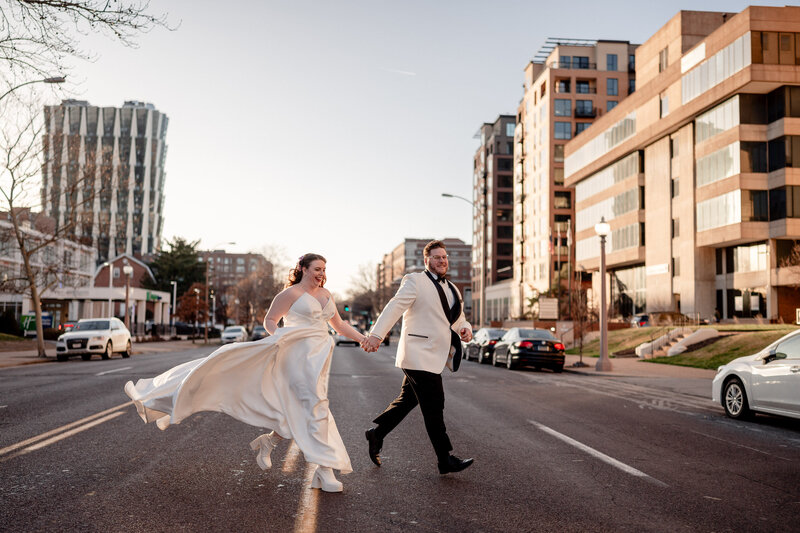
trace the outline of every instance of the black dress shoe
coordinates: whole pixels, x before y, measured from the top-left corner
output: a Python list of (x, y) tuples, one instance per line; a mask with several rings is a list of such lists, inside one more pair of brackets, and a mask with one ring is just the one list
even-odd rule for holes
[(372, 462), (377, 466), (381, 466), (380, 452), (383, 444), (383, 439), (379, 438), (376, 434), (375, 428), (371, 428), (366, 431), (365, 435), (367, 440), (369, 444), (369, 456)]
[(438, 463), (439, 473), (444, 474), (458, 472), (463, 470), (470, 466), (474, 461), (474, 459), (470, 458), (462, 460), (454, 455), (449, 455), (447, 459)]

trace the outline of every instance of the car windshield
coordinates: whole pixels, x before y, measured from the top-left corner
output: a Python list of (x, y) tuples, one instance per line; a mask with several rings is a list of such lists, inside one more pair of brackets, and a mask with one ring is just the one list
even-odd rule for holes
[(77, 323), (73, 330), (87, 331), (98, 330), (106, 330), (110, 329), (109, 321), (105, 320), (99, 320), (93, 321), (81, 322)]
[(224, 333), (237, 333), (241, 332), (242, 327), (229, 327), (225, 329)]
[(556, 340), (552, 333), (546, 330), (534, 329), (520, 329), (519, 332), (520, 337), (525, 338), (530, 338), (552, 340)]
[(494, 339), (502, 337), (506, 332), (506, 330), (500, 329), (492, 329), (487, 331), (490, 338)]
[(264, 327), (262, 326), (257, 326), (254, 328), (254, 332), (257, 331), (261, 332), (262, 331), (266, 331)]

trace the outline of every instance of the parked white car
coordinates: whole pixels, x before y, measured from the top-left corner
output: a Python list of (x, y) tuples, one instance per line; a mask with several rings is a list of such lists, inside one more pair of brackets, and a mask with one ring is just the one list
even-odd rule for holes
[(718, 368), (717, 374), (712, 383), (712, 400), (721, 403), (727, 415), (732, 418), (744, 418), (755, 412), (767, 413), (795, 418), (800, 418), (800, 331), (795, 331), (774, 342), (756, 354), (739, 358)]
[(130, 333), (121, 320), (115, 318), (100, 318), (96, 319), (82, 319), (77, 322), (72, 330), (59, 336), (56, 345), (57, 361), (66, 361), (71, 355), (81, 355), (83, 360), (90, 360), (93, 354), (101, 354), (103, 359), (109, 359), (113, 353), (119, 353), (125, 358), (130, 357), (132, 350)]
[(245, 342), (248, 338), (248, 333), (245, 327), (236, 325), (238, 326), (229, 326), (222, 332), (221, 336), (221, 340), (223, 344), (231, 342)]

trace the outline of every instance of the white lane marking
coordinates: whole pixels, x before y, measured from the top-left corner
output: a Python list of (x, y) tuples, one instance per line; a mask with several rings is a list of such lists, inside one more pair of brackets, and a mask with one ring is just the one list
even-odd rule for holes
[(539, 429), (571, 445), (616, 468), (617, 468), (630, 475), (642, 478), (655, 484), (666, 488), (668, 485), (660, 481), (637, 469), (619, 461), (582, 443), (533, 420), (528, 421)]
[(132, 369), (134, 367), (121, 367), (123, 368), (119, 368), (102, 372), (95, 374), (96, 376), (100, 376), (120, 371)]
[(31, 452), (45, 447), (49, 445), (70, 437), (76, 434), (115, 418), (124, 414), (123, 412), (116, 412), (95, 420), (83, 425), (30, 446), (5, 457), (0, 458), (0, 463), (8, 460)]
[(787, 461), (792, 461), (790, 459), (783, 457), (777, 455), (744, 445), (732, 442), (728, 440), (717, 437), (693, 430), (691, 430), (693, 433), (726, 443), (727, 444), (742, 448), (773, 457)]
[(49, 431), (25, 440), (7, 447), (0, 449), (0, 456), (4, 455), (13, 451), (49, 437), (58, 433), (62, 432), (113, 412), (124, 408), (133, 405), (132, 402), (128, 401), (115, 407), (94, 414), (84, 418)]

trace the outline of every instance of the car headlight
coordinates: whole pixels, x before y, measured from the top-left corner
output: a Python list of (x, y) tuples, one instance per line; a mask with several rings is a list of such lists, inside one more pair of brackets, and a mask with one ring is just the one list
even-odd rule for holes
[(105, 337), (101, 336), (95, 336), (90, 338), (90, 341), (98, 341), (103, 342), (101, 341), (105, 340)]

